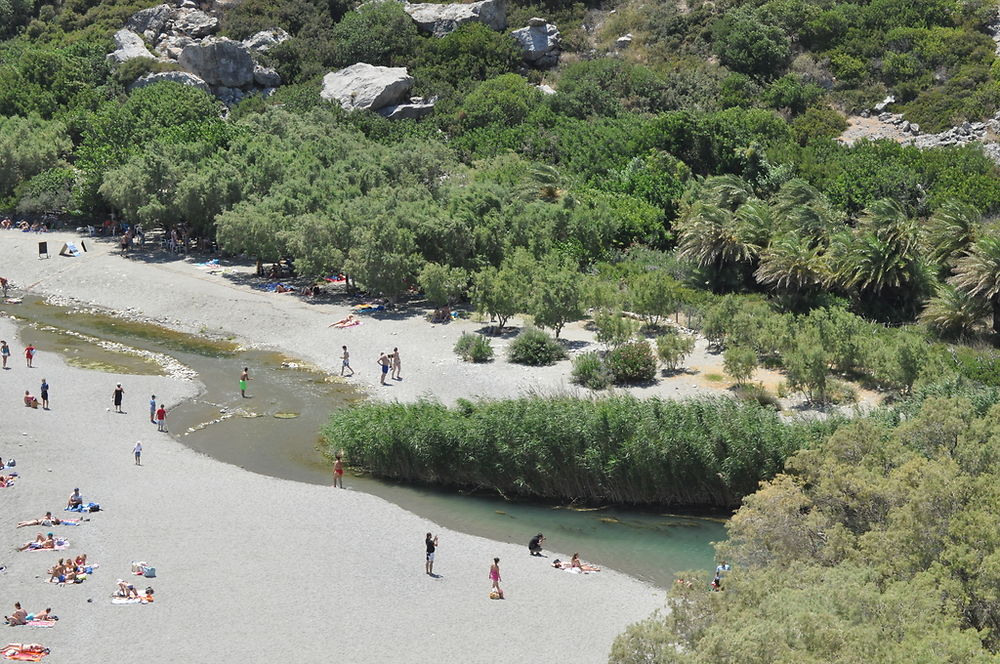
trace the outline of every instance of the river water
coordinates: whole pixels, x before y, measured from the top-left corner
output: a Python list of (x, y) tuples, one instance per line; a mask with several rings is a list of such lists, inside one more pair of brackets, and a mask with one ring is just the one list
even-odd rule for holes
[[(197, 451), (260, 474), (309, 483), (330, 484), (330, 465), (318, 451), (319, 431), (330, 411), (365, 398), (348, 384), (275, 352), (240, 349), (235, 343), (182, 334), (160, 326), (124, 320), (92, 309), (77, 309), (46, 304), (39, 298), (26, 297), (21, 304), (4, 306), (5, 311), (32, 328), (30, 335), (36, 347), (56, 350), (71, 364), (96, 370), (136, 374), (164, 373), (159, 363), (100, 345), (103, 340), (165, 355), (196, 371), (204, 388), (197, 397), (174, 408), (170, 414), (171, 435)], [(451, 529), (497, 540), (525, 544), (537, 532), (545, 533), (547, 546), (566, 553), (579, 552), (584, 560), (611, 567), (665, 588), (678, 571), (713, 568), (712, 542), (725, 539), (723, 519), (638, 511), (611, 507), (594, 509), (505, 501), (497, 497), (461, 494), (453, 491), (384, 482), (347, 469), (345, 488), (372, 493)], [(248, 367), (252, 378), (245, 399), (239, 394), (238, 379), (243, 366)]]

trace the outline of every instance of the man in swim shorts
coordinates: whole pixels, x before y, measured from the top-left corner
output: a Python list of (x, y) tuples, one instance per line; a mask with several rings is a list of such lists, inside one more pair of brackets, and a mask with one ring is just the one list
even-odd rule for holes
[(342, 346), (343, 353), (341, 358), (342, 362), (341, 376), (345, 375), (344, 374), (344, 370), (347, 369), (351, 371), (351, 375), (353, 376), (354, 372), (350, 365), (349, 353), (346, 345)]
[(381, 368), (380, 385), (386, 385), (386, 377), (389, 371), (390, 367), (390, 362), (389, 358), (386, 353), (382, 352), (379, 357), (378, 362)]
[(436, 548), (438, 544), (438, 537), (434, 536), (432, 538), (432, 533), (428, 532), (425, 537), (426, 555), (425, 570), (426, 574), (433, 576), (433, 566)]

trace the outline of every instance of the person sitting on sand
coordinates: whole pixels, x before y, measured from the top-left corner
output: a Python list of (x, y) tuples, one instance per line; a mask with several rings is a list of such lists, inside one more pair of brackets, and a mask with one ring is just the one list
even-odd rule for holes
[(7, 488), (14, 485), (13, 484), (16, 475), (0, 475), (0, 488)]
[(8, 625), (14, 626), (26, 624), (27, 618), (27, 612), (23, 610), (19, 602), (15, 602), (14, 611), (10, 616), (5, 616)]
[(85, 568), (87, 565), (87, 554), (81, 554), (76, 557), (74, 561), (75, 565), (81, 568)]
[(23, 399), (25, 407), (38, 408), (38, 400), (26, 390)]
[(122, 579), (116, 581), (117, 585), (117, 589), (115, 593), (116, 597), (128, 599), (134, 598), (139, 600), (139, 595), (137, 590), (133, 584), (129, 584)]
[(39, 526), (50, 527), (54, 525), (65, 525), (76, 526), (86, 519), (75, 520), (65, 519), (61, 519), (53, 516), (51, 512), (46, 512), (44, 516), (37, 519), (19, 522), (16, 527)]
[(572, 570), (577, 569), (583, 572), (598, 572), (602, 570), (594, 565), (584, 564), (580, 561), (578, 553), (574, 553), (570, 562), (564, 562), (557, 559), (553, 561), (552, 566), (557, 569)]
[(82, 496), (80, 492), (79, 488), (75, 488), (73, 494), (68, 498), (67, 508), (73, 508), (81, 506), (83, 502)]

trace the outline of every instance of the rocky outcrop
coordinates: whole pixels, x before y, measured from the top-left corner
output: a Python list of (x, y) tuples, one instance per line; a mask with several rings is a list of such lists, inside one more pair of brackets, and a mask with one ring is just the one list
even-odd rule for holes
[(275, 69), (271, 68), (267, 68), (257, 65), (254, 70), (253, 75), (255, 84), (260, 87), (265, 88), (275, 88), (281, 85), (281, 77)]
[(218, 28), (219, 20), (198, 9), (182, 8), (173, 11), (171, 28), (174, 33), (185, 35), (194, 39), (202, 38), (214, 33)]
[(413, 78), (409, 76), (405, 68), (375, 66), (365, 63), (357, 63), (341, 70), (329, 73), (323, 78), (322, 99), (339, 102), (345, 110), (366, 109), (375, 110), (402, 103), (408, 96), (413, 84)]
[(548, 95), (552, 95), (556, 94), (556, 90), (550, 86), (546, 84), (541, 84), (534, 87), (542, 93)]
[(634, 38), (631, 33), (628, 33), (616, 39), (615, 44), (615, 48), (618, 50), (624, 50), (630, 47), (632, 43)]
[(129, 90), (131, 90), (166, 81), (174, 82), (198, 88), (206, 92), (210, 92), (210, 88), (203, 79), (187, 72), (175, 71), (162, 72), (146, 74), (138, 79), (129, 86)]
[(180, 54), (178, 62), (183, 69), (198, 76), (212, 87), (245, 88), (253, 85), (255, 65), (248, 49), (241, 43), (225, 38), (212, 37), (187, 45)]
[(114, 34), (114, 41), (117, 49), (107, 56), (107, 60), (120, 63), (137, 58), (145, 58), (154, 59), (153, 55), (146, 47), (141, 36), (132, 31), (127, 29), (122, 29)]
[(480, 22), (497, 31), (503, 31), (507, 28), (505, 0), (480, 0), (482, 1), (466, 4), (440, 4), (426, 3), (404, 4), (404, 9), (416, 23), (419, 29), (426, 33), (441, 37), (453, 31), (463, 24), (471, 22)]
[(162, 4), (158, 6), (138, 11), (126, 21), (125, 27), (142, 35), (151, 42), (155, 41), (160, 34), (164, 32), (167, 22), (172, 18), (173, 8), (167, 4)]
[(195, 40), (188, 36), (171, 34), (167, 35), (163, 35), (154, 47), (154, 51), (164, 58), (175, 61), (179, 59), (181, 53), (186, 46), (195, 43)]
[(261, 31), (244, 40), (243, 43), (249, 50), (259, 52), (265, 52), (274, 46), (290, 39), (290, 35), (282, 29), (278, 28), (272, 28), (272, 29)]
[(511, 33), (520, 44), (523, 50), (523, 59), (529, 65), (540, 68), (549, 68), (555, 66), (558, 62), (560, 51), (560, 34), (556, 25), (547, 23), (544, 19), (535, 17), (529, 20), (529, 25)]
[(412, 97), (409, 102), (385, 107), (378, 110), (378, 113), (389, 119), (419, 119), (427, 116), (433, 111), (435, 104), (435, 100), (427, 101), (420, 97)]

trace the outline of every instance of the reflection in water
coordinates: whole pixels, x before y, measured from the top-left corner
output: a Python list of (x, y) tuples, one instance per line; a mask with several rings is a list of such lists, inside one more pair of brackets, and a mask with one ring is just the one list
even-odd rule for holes
[[(161, 373), (159, 366), (144, 359), (105, 349), (75, 335), (80, 333), (167, 355), (196, 370), (205, 388), (199, 396), (170, 411), (169, 430), (181, 442), (210, 456), (264, 475), (318, 484), (331, 484), (330, 466), (317, 451), (318, 433), (330, 411), (364, 398), (341, 380), (301, 366), (280, 353), (241, 350), (231, 342), (203, 339), (150, 324), (126, 321), (91, 311), (81, 312), (27, 298), (11, 312), (34, 325), (30, 335), (37, 345), (59, 351), (74, 365), (123, 373)], [(647, 513), (613, 508), (581, 510), (518, 502), (379, 481), (348, 470), (344, 487), (375, 494), (453, 530), (524, 545), (537, 531), (545, 534), (547, 547), (567, 555), (577, 551), (588, 561), (620, 570), (665, 587), (671, 582), (675, 571), (712, 568), (711, 542), (725, 539), (724, 527), (719, 520)], [(240, 396), (238, 381), (243, 366), (249, 367), (251, 379), (245, 399)]]

